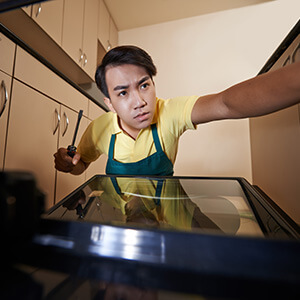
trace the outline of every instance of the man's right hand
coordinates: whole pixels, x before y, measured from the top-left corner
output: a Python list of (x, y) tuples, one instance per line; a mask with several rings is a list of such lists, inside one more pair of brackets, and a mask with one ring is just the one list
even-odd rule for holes
[(69, 156), (67, 152), (68, 150), (65, 148), (59, 148), (57, 152), (54, 154), (55, 160), (54, 159), (55, 165), (55, 167), (58, 171), (67, 172), (65, 173), (72, 172), (80, 160), (80, 154), (76, 152), (73, 158)]

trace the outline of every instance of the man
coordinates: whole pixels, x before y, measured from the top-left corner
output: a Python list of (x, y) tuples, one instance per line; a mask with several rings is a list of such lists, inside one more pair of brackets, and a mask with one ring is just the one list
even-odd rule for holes
[(300, 102), (300, 62), (287, 66), (276, 71), (267, 73), (241, 83), (217, 94), (203, 96), (181, 97), (165, 100), (156, 98), (155, 86), (153, 78), (156, 74), (156, 69), (150, 56), (143, 50), (134, 46), (120, 46), (109, 51), (98, 68), (95, 76), (97, 85), (105, 96), (104, 100), (110, 111), (92, 122), (87, 129), (80, 142), (75, 156), (71, 158), (67, 153), (67, 149), (61, 147), (55, 155), (55, 166), (58, 171), (69, 172), (75, 175), (80, 174), (103, 153), (108, 155), (106, 174), (143, 175), (173, 175), (173, 167), (176, 157), (179, 137), (186, 129), (195, 129), (198, 124), (224, 119), (234, 119), (259, 116), (277, 111)]

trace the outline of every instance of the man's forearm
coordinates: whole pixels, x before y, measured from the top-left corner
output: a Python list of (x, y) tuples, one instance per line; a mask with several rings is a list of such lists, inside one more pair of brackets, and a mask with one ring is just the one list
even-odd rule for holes
[(229, 118), (238, 118), (251, 117), (263, 115), (277, 111), (293, 105), (300, 102), (300, 62), (298, 62), (275, 71), (266, 73), (249, 80), (245, 81), (230, 88), (221, 93), (223, 98), (223, 102), (228, 107)]

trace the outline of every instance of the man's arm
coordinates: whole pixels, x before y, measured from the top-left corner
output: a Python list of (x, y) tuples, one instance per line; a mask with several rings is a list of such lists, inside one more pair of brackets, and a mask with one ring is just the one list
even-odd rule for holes
[(194, 105), (191, 116), (193, 124), (197, 124), (204, 123), (216, 120), (227, 119), (234, 119), (252, 117), (268, 114), (293, 105), (300, 102), (300, 62), (288, 66), (261, 75), (233, 86), (221, 93), (200, 97)]

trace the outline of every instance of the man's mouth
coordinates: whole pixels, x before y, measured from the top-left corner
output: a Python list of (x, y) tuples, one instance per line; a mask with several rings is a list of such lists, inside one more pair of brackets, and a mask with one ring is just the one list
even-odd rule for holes
[(149, 116), (149, 112), (142, 112), (138, 114), (133, 118), (138, 120), (140, 121), (144, 121), (147, 120)]

